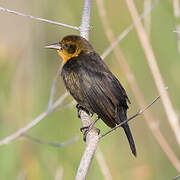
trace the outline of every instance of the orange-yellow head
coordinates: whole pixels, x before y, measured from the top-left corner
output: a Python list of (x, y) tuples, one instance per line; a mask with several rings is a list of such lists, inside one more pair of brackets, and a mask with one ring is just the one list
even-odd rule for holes
[(84, 38), (80, 36), (76, 35), (67, 35), (69, 36), (65, 36), (59, 43), (56, 43), (46, 46), (46, 48), (53, 49), (57, 50), (58, 54), (62, 57), (63, 60), (62, 65), (64, 65), (67, 61), (73, 57), (77, 57), (80, 53), (88, 53), (93, 51), (93, 48), (88, 41)]

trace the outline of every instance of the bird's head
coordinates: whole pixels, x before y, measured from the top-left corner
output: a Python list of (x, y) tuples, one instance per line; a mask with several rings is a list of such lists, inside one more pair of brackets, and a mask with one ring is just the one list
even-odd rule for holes
[(93, 51), (93, 48), (88, 41), (84, 38), (80, 36), (76, 35), (68, 35), (70, 36), (65, 36), (60, 42), (56, 43), (46, 46), (46, 48), (53, 49), (57, 50), (58, 54), (62, 57), (63, 60), (62, 65), (63, 65), (69, 60), (74, 57), (76, 57), (81, 53), (88, 53)]

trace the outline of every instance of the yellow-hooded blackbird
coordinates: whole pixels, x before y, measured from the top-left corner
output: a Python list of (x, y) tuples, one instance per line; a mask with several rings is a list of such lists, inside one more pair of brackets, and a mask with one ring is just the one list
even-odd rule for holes
[[(46, 46), (47, 48), (56, 49), (58, 53), (63, 59), (62, 66), (62, 70), (61, 75), (64, 81), (65, 85), (67, 89), (77, 102), (80, 106), (87, 110), (91, 114), (95, 113), (104, 121), (106, 125), (112, 128), (119, 124), (127, 119), (127, 111), (128, 107), (127, 102), (131, 103), (130, 102), (124, 88), (122, 86), (116, 77), (112, 73), (88, 41), (82, 37), (75, 35), (70, 35), (65, 37), (58, 43), (53, 44)], [(136, 156), (136, 150), (134, 141), (128, 124), (123, 124), (123, 128), (127, 137), (133, 154)]]

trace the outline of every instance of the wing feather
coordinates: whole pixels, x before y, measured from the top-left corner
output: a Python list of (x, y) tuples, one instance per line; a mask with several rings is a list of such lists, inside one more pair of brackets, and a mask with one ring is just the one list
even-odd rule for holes
[(81, 71), (81, 79), (80, 77), (81, 82), (80, 82), (84, 96), (85, 96), (90, 106), (92, 111), (99, 115), (100, 117), (108, 126), (113, 127), (117, 124), (121, 123), (120, 122), (119, 118), (116, 118), (116, 109), (119, 105), (120, 106), (126, 111), (128, 107), (127, 102), (129, 100), (126, 93), (124, 89), (120, 83), (117, 79), (110, 71), (108, 68), (101, 59), (96, 53), (95, 53), (88, 56), (90, 58), (87, 58), (81, 61), (81, 66), (83, 67)]
[(117, 124), (119, 124), (120, 119), (115, 117), (117, 117), (117, 112), (116, 110), (118, 106), (126, 111), (128, 107), (127, 102), (129, 100), (125, 91), (121, 84), (108, 68), (97, 53), (93, 52), (87, 54), (81, 54), (77, 57), (75, 57), (68, 61), (64, 66), (62, 71), (62, 75), (66, 86), (69, 91), (79, 104), (86, 108), (86, 109), (92, 113), (96, 113), (108, 126), (113, 127)]

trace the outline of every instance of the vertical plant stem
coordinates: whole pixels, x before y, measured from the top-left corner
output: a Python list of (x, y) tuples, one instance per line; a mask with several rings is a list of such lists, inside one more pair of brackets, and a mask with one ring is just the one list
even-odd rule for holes
[[(98, 135), (98, 131), (97, 129), (93, 127), (88, 133), (86, 139), (86, 147), (80, 163), (76, 176), (76, 180), (82, 180), (86, 179), (87, 174), (91, 163), (98, 145), (99, 139)], [(84, 0), (84, 6), (82, 15), (82, 19), (80, 27), (80, 35), (86, 39), (88, 40), (89, 39), (90, 21), (91, 14), (92, 0)], [(84, 111), (80, 110), (80, 112), (79, 112), (83, 127), (86, 126), (90, 125), (91, 121), (91, 117)]]
[(88, 40), (89, 38), (90, 24), (91, 10), (92, 4), (92, 0), (84, 0), (84, 5), (83, 10), (81, 23), (80, 28), (80, 36), (81, 36)]
[(152, 73), (155, 83), (159, 92), (159, 94), (162, 94), (162, 98), (161, 98), (163, 106), (164, 106), (166, 114), (168, 118), (168, 121), (174, 133), (179, 146), (180, 146), (180, 128), (177, 115), (175, 112), (168, 94), (167, 91), (163, 91), (163, 90), (165, 86), (159, 69), (157, 63), (156, 59), (154, 55), (153, 50), (150, 44), (147, 34), (144, 29), (142, 23), (137, 19), (139, 19), (139, 15), (138, 14), (135, 6), (134, 1), (130, 0), (126, 0), (127, 5), (133, 20), (138, 35), (143, 49), (147, 59), (148, 64)]
[[(149, 13), (144, 19), (144, 26), (147, 33), (148, 37), (150, 37), (151, 27), (151, 13)], [(146, 12), (149, 8), (150, 10), (151, 4), (151, 0), (145, 0), (144, 3), (144, 12)]]
[(112, 180), (113, 179), (108, 166), (107, 167), (107, 163), (105, 161), (103, 154), (100, 149), (99, 147), (96, 153), (96, 158), (101, 169), (102, 173), (104, 177), (104, 180)]
[[(180, 21), (178, 21), (180, 18), (180, 5), (179, 0), (172, 0), (174, 13), (175, 20), (178, 20), (174, 22), (176, 22), (176, 31), (179, 32), (180, 32), (180, 24), (178, 22)], [(180, 34), (178, 33), (176, 34), (177, 38), (177, 40), (178, 50), (180, 54)]]
[[(162, 134), (157, 123), (158, 121), (159, 120), (155, 118), (149, 110), (148, 110), (144, 113), (143, 114), (144, 116), (147, 124), (150, 129), (156, 140), (159, 144), (161, 148), (164, 152), (171, 163), (176, 169), (179, 173), (180, 169), (180, 162), (172, 149), (167, 142), (165, 137)], [(137, 82), (133, 73), (132, 72), (130, 67), (121, 50), (119, 46), (117, 46), (114, 48), (114, 52), (117, 60), (118, 60), (120, 67), (122, 67), (122, 70), (124, 70), (125, 74), (131, 89), (136, 99), (139, 104), (141, 109), (143, 109), (146, 105), (145, 99), (144, 98), (141, 92)], [(99, 12), (100, 17), (102, 20), (106, 35), (107, 36), (109, 41), (112, 44), (115, 40), (116, 42), (115, 37), (108, 21), (108, 18), (106, 14), (106, 10), (104, 6), (103, 0), (96, 0), (98, 6)], [(147, 10), (148, 9), (144, 10), (147, 11)]]

